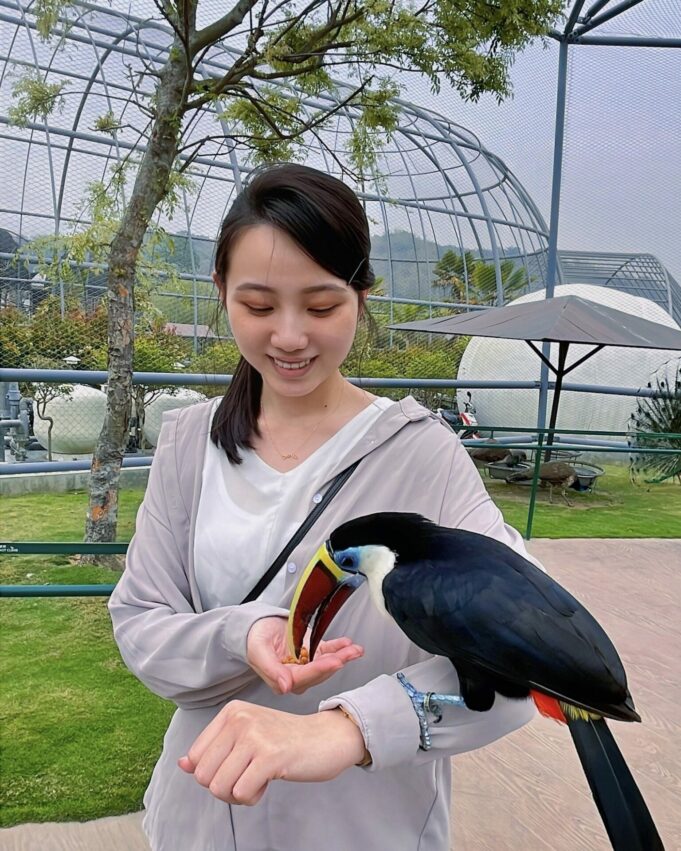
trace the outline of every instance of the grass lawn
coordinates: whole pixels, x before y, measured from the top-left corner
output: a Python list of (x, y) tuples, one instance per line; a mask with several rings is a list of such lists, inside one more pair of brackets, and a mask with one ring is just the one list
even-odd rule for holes
[[(32, 821), (87, 819), (138, 810), (174, 706), (152, 695), (125, 670), (114, 644), (104, 598), (40, 599), (0, 599), (0, 630), (2, 634), (0, 720), (2, 727), (2, 793), (0, 826)], [(569, 492), (574, 505), (570, 509), (556, 492), (552, 506), (545, 491), (539, 493), (533, 531), (533, 537), (681, 537), (681, 486), (671, 483), (645, 488), (631, 486), (626, 468), (608, 467), (592, 495)], [(83, 492), (3, 498), (0, 516), (0, 540), (82, 540), (87, 497)], [(112, 583), (116, 575), (104, 568), (76, 565), (69, 556), (5, 556), (0, 558), (0, 583)], [(530, 489), (484, 479), (488, 488), (510, 524), (525, 532)], [(119, 539), (129, 540), (143, 490), (125, 490), (121, 495)]]
[[(554, 489), (553, 504), (549, 503), (549, 489), (538, 489), (531, 537), (558, 538), (681, 538), (681, 485), (672, 480), (656, 485), (635, 486), (630, 482), (628, 468), (624, 466), (604, 466), (606, 473), (598, 479), (593, 493), (578, 493), (568, 489), (567, 493), (572, 507), (566, 505), (558, 489)], [(525, 534), (531, 488), (489, 479), (485, 476), (484, 481), (492, 497), (502, 511), (507, 522)]]
[[(104, 598), (0, 599), (0, 631), (2, 635), (0, 721), (2, 732), (0, 826), (32, 821), (81, 820), (138, 810), (163, 738), (174, 705), (151, 694), (125, 669), (111, 636), (111, 628)], [(83, 492), (3, 498), (0, 519), (0, 540), (82, 540), (86, 496)], [(117, 575), (103, 568), (73, 565), (69, 556), (7, 556), (0, 558), (0, 584), (59, 583), (77, 584), (112, 583)], [(135, 515), (143, 490), (122, 492), (120, 539), (127, 540), (133, 531)]]

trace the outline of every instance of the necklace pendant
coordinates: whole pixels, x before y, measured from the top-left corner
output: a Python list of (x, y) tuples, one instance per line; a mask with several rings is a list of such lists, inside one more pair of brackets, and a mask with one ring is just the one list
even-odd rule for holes
[(283, 461), (284, 460), (298, 460), (298, 456), (294, 453), (289, 453), (281, 456)]

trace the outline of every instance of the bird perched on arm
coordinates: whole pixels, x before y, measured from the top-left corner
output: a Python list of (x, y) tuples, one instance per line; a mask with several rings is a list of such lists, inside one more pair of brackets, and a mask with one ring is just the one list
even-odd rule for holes
[[(615, 648), (593, 616), (559, 584), (517, 552), (497, 540), (468, 531), (439, 526), (414, 513), (380, 513), (357, 518), (339, 526), (317, 552), (303, 574), (292, 602), (289, 620), (290, 651), (298, 658), (307, 628), (311, 624), (309, 655), (312, 659), (322, 635), (347, 598), (366, 580), (375, 606), (394, 620), (412, 642), (433, 655), (448, 657), (458, 673), (461, 695), (444, 702), (463, 703), (469, 710), (485, 712), (492, 707), (497, 693), (514, 699), (532, 698), (541, 712), (568, 725), (599, 811), (615, 851), (659, 851), (664, 848), (643, 798), (604, 719), (640, 721), (628, 689), (625, 671)], [(423, 740), (423, 729), (430, 699), (403, 682), (419, 715)]]

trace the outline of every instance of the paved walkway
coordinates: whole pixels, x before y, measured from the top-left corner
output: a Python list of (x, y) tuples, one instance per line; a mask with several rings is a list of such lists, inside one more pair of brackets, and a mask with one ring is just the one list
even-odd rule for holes
[[(653, 814), (668, 851), (681, 848), (681, 726), (678, 708), (681, 704), (681, 628), (677, 605), (681, 597), (681, 540), (536, 540), (528, 546), (552, 575), (582, 600), (605, 626), (619, 650), (629, 674), (630, 687), (643, 720), (643, 725), (613, 724), (615, 734)], [(542, 718), (488, 748), (453, 759), (455, 789), (452, 809), (453, 847), (460, 851), (606, 851), (610, 848), (566, 729)], [(0, 831), (0, 851), (149, 851), (140, 828), (139, 814), (82, 823), (23, 825)], [(403, 851), (377, 848), (370, 851)]]

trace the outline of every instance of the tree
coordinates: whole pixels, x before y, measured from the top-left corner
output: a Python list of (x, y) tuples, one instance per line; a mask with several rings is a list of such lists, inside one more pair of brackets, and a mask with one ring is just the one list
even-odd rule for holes
[[(254, 161), (272, 161), (302, 156), (306, 134), (316, 134), (332, 114), (352, 103), (362, 108), (348, 150), (349, 166), (358, 180), (375, 163), (377, 139), (389, 138), (398, 120), (398, 108), (393, 99), (400, 87), (391, 79), (396, 69), (425, 75), (436, 92), (444, 77), (465, 97), (476, 98), (489, 90), (501, 99), (510, 93), (508, 70), (513, 53), (535, 36), (544, 35), (563, 0), (439, 0), (413, 4), (407, 0), (233, 0), (222, 15), (205, 26), (196, 25), (200, 0), (155, 0), (156, 8), (172, 32), (172, 46), (155, 64), (150, 59), (141, 74), (131, 73), (138, 104), (144, 103), (143, 88), (153, 86), (154, 94), (143, 106), (148, 115), (147, 147), (137, 160), (133, 186), (107, 247), (108, 357), (107, 413), (93, 458), (86, 535), (88, 541), (113, 541), (116, 527), (119, 473), (127, 439), (131, 405), (135, 287), (140, 253), (155, 209), (177, 190), (177, 181), (186, 178), (193, 161), (206, 143), (229, 134), (234, 142), (251, 150)], [(11, 114), (16, 123), (60, 109), (67, 94), (62, 85), (49, 83), (35, 73), (15, 85), (16, 103)], [(82, 7), (71, 0), (37, 0), (32, 8), (42, 37), (61, 36), (69, 14), (82, 14)], [(197, 111), (211, 104), (223, 124), (214, 135), (189, 142), (185, 135)], [(231, 58), (231, 68), (217, 77), (204, 72), (204, 59), (217, 50)], [(307, 97), (334, 90), (339, 100), (333, 109), (311, 110)], [(124, 119), (108, 111), (97, 123), (98, 130), (114, 133)], [(345, 76), (345, 86), (338, 88), (330, 74)]]
[[(495, 305), (497, 300), (496, 275), (495, 265), (476, 258), (467, 250), (462, 256), (451, 250), (446, 250), (434, 268), (433, 285), (447, 290), (447, 296), (456, 302), (468, 304), (487, 305)], [(503, 259), (499, 263), (504, 300), (510, 300), (523, 291), (529, 282), (526, 270), (509, 259)]]

